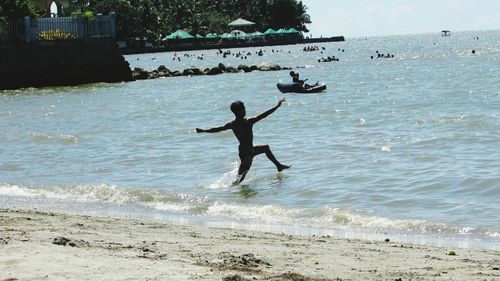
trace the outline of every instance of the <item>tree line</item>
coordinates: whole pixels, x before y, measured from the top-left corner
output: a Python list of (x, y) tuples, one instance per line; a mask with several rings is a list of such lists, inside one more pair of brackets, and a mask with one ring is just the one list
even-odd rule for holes
[[(300, 31), (308, 32), (306, 25), (311, 23), (310, 17), (307, 13), (307, 8), (301, 1), (295, 0), (72, 0), (72, 13), (81, 12), (85, 15), (91, 17), (98, 13), (107, 14), (111, 12), (116, 12), (117, 39), (137, 38), (158, 39), (177, 30), (182, 29), (192, 34), (222, 33), (229, 31), (228, 23), (238, 18), (242, 18), (256, 23), (255, 30), (264, 31), (270, 28), (276, 29), (283, 28), (294, 28)], [(15, 17), (29, 16), (34, 17), (47, 14), (47, 11), (41, 11), (37, 9), (32, 0), (2, 0), (0, 7), (0, 21)]]

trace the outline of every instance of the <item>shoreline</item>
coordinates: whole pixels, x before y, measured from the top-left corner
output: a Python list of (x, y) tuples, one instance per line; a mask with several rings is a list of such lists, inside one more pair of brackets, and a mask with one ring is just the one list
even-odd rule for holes
[(0, 281), (12, 278), (19, 280), (192, 280), (417, 280), (495, 280), (499, 278), (500, 251), (496, 250), (454, 248), (379, 241), (337, 238), (329, 236), (303, 236), (191, 225), (179, 225), (140, 219), (105, 217), (11, 209), (0, 209), (0, 270)]
[(262, 42), (227, 42), (219, 44), (209, 44), (197, 42), (171, 44), (166, 46), (150, 47), (130, 47), (120, 48), (121, 55), (143, 54), (148, 53), (171, 52), (181, 52), (188, 51), (209, 50), (226, 49), (241, 48), (253, 48), (277, 46), (324, 43), (333, 42), (344, 42), (345, 40), (344, 36), (331, 36), (333, 37), (317, 38), (310, 38), (299, 40), (281, 40)]

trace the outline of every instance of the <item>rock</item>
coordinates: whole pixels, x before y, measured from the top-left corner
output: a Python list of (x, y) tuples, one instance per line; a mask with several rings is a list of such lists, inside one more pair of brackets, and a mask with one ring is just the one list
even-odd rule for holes
[(237, 69), (240, 71), (246, 72), (250, 72), (251, 70), (249, 66), (245, 65), (239, 65)]
[(218, 64), (218, 68), (224, 72), (225, 70), (226, 72), (226, 68), (224, 64), (220, 63)]
[(278, 65), (268, 62), (264, 62), (260, 67), (255, 65), (250, 65), (250, 66), (242, 64), (236, 68), (231, 66), (226, 66), (220, 62), (216, 67), (210, 68), (206, 68), (202, 69), (197, 67), (192, 66), (181, 71), (183, 72), (169, 70), (165, 65), (161, 65), (156, 69), (150, 72), (147, 71), (139, 67), (135, 67), (132, 73), (132, 79), (135, 80), (154, 79), (164, 77), (190, 76), (199, 75), (215, 75), (219, 74), (226, 73), (250, 72), (258, 70), (263, 71), (272, 71), (290, 69), (292, 68), (287, 67), (282, 67)]
[(219, 258), (223, 260), (224, 264), (230, 267), (239, 267), (237, 266), (253, 268), (254, 267), (258, 267), (261, 265), (270, 266), (272, 265), (268, 262), (256, 257), (253, 253), (250, 253), (244, 254), (240, 256), (235, 256), (227, 252), (223, 252), (219, 253)]
[(226, 68), (225, 72), (230, 73), (237, 73), (240, 71), (234, 67), (230, 66)]
[(170, 72), (164, 71), (162, 71), (158, 73), (158, 78), (164, 77), (168, 77), (172, 76)]
[(446, 255), (455, 256), (456, 254), (456, 252), (452, 251), (451, 251)]
[(171, 71), (169, 69), (162, 65), (160, 65), (157, 70), (158, 71), (160, 76), (171, 76)]
[(262, 64), (259, 68), (260, 71), (274, 71), (281, 70), (281, 67), (278, 65), (270, 63), (262, 63)]
[(214, 67), (210, 69), (206, 74), (209, 75), (213, 75), (222, 74), (223, 72), (221, 68), (219, 67)]
[(159, 72), (163, 72), (166, 71), (170, 72), (164, 65), (160, 65), (157, 69)]
[(204, 75), (205, 73), (200, 69), (196, 67), (192, 67), (188, 69), (194, 74), (192, 75)]
[(132, 78), (135, 80), (141, 80), (148, 79), (149, 75), (149, 72), (144, 70), (136, 71), (135, 69), (132, 73)]
[(385, 241), (386, 242), (390, 242), (390, 239), (389, 238), (385, 238), (384, 242)]
[(64, 246), (69, 245), (67, 246), (76, 247), (81, 247), (90, 245), (87, 242), (83, 240), (72, 240), (68, 238), (60, 236), (53, 238), (52, 243), (52, 244)]
[(184, 71), (182, 73), (183, 76), (190, 76), (194, 75), (194, 73), (191, 69), (187, 68), (189, 69), (184, 69)]
[(156, 79), (160, 77), (159, 74), (160, 73), (156, 70), (154, 70), (148, 74), (148, 79)]
[(52, 243), (53, 244), (57, 245), (61, 245), (66, 246), (68, 242), (72, 241), (71, 240), (67, 238), (60, 236), (58, 237), (53, 238)]
[(226, 281), (246, 281), (250, 280), (239, 275), (235, 274), (235, 275), (226, 276), (221, 280)]

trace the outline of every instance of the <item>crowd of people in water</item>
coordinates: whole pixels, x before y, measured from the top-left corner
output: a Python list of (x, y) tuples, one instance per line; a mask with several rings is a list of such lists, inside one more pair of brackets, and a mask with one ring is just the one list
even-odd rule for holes
[[(256, 51), (236, 51), (229, 49), (225, 50), (219, 49), (216, 50), (216, 55), (225, 58), (231, 57), (238, 58), (243, 60), (247, 60), (252, 56), (263, 56), (267, 53), (281, 53), (284, 51), (281, 49), (276, 49), (260, 49)], [(181, 61), (181, 57), (188, 58), (194, 58), (198, 60), (204, 60), (204, 54), (197, 54), (183, 53), (182, 56), (177, 54), (177, 52), (174, 52), (172, 58), (173, 62), (174, 60)], [(340, 61), (339, 57), (332, 55), (333, 56), (318, 57), (316, 62), (320, 63), (335, 62)], [(307, 46), (303, 48), (303, 51), (309, 52), (314, 51), (319, 51), (322, 55), (327, 49), (323, 46)], [(375, 55), (371, 55), (370, 59), (390, 58), (394, 58), (394, 54), (386, 53), (382, 53), (377, 50)], [(346, 50), (339, 48), (336, 51), (344, 53)], [(473, 50), (471, 54), (475, 54), (475, 50)], [(157, 60), (154, 56), (151, 60)], [(291, 53), (290, 49), (287, 53)]]
[(333, 56), (329, 56), (325, 58), (322, 58), (318, 59), (318, 61), (319, 63), (324, 62), (340, 61), (339, 60), (337, 57)]
[(321, 50), (320, 47), (316, 46), (307, 46), (303, 48), (303, 51), (306, 52), (312, 52), (316, 51), (325, 50), (327, 49), (325, 47), (321, 47)]
[[(389, 53), (385, 54), (381, 53), (379, 53), (378, 49), (376, 52), (377, 56), (375, 58), (394, 58), (394, 55)], [(369, 57), (372, 59), (374, 59), (374, 56), (373, 55)]]
[(253, 54), (253, 53), (249, 51), (247, 52), (237, 51), (239, 52), (233, 52), (230, 50), (223, 51), (222, 49), (217, 49), (219, 50), (215, 53), (218, 55), (222, 55), (223, 58), (228, 58), (226, 57), (231, 56), (242, 59), (249, 59), (247, 58), (253, 55), (262, 56), (263, 56), (263, 50), (261, 49)]
[[(232, 51), (231, 49), (225, 50), (219, 49), (215, 52), (223, 58), (233, 57), (238, 58), (243, 60), (247, 60), (252, 56), (264, 56), (265, 53), (280, 53), (284, 50), (274, 48), (269, 50), (264, 49), (260, 49), (257, 51)], [(383, 53), (375, 50), (375, 55), (371, 55), (369, 59), (387, 59), (394, 58), (396, 55), (389, 53)], [(301, 49), (305, 52), (311, 52), (318, 51), (322, 54), (327, 50), (325, 46), (320, 46), (315, 45), (311, 46), (306, 46)], [(320, 57), (316, 59), (318, 63), (335, 62), (340, 60), (337, 56), (333, 55), (333, 56)], [(189, 58), (196, 57), (197, 60), (204, 60), (204, 54), (194, 54), (184, 53), (182, 56), (185, 58)], [(181, 57), (175, 51), (173, 54), (172, 61), (182, 61)], [(344, 53), (346, 50), (339, 48), (336, 51)], [(472, 55), (476, 55), (476, 50), (471, 50)], [(479, 37), (474, 37), (473, 40), (479, 40)], [(154, 56), (151, 60), (157, 60)], [(287, 53), (291, 53), (290, 49)], [(139, 57), (135, 59), (140, 60)]]

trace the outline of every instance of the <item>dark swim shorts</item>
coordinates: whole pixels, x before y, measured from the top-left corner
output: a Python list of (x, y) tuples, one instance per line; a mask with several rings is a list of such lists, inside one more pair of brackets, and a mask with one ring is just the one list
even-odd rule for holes
[(255, 151), (253, 147), (252, 148), (241, 150), (239, 152), (239, 157), (242, 158), (250, 157), (254, 157), (255, 153)]

